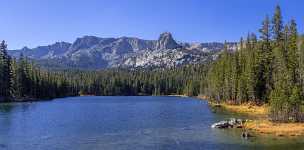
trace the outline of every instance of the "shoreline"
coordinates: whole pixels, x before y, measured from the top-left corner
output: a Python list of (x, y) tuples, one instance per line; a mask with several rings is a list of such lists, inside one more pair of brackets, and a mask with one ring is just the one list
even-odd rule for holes
[[(285, 136), (289, 137), (294, 136), (304, 136), (304, 123), (281, 123), (273, 122), (269, 121), (268, 112), (269, 108), (270, 107), (266, 105), (258, 106), (249, 104), (233, 105), (225, 103), (217, 104), (212, 102), (208, 100), (208, 97), (201, 95), (197, 96), (194, 96), (191, 98), (195, 98), (199, 100), (203, 100), (207, 101), (210, 107), (214, 107), (223, 109), (225, 111), (247, 116), (250, 118), (254, 118), (247, 121), (244, 125), (244, 129), (252, 132), (258, 135), (268, 135)], [(0, 104), (19, 103), (28, 102), (35, 103), (33, 102), (51, 101), (57, 98), (49, 99), (39, 99), (29, 98), (25, 98), (23, 99), (15, 99), (14, 101), (6, 102), (0, 102)], [(150, 95), (153, 96), (161, 96), (176, 97), (180, 97), (185, 98), (191, 96), (181, 95), (177, 95), (174, 94), (170, 95)], [(79, 95), (82, 96), (89, 96), (87, 95)], [(66, 98), (64, 97), (58, 97), (61, 98)]]
[(33, 98), (19, 98), (17, 99), (12, 99), (8, 100), (0, 101), (0, 104), (15, 103), (31, 102), (35, 102), (46, 101), (50, 101), (54, 99), (52, 98), (45, 99), (47, 98), (43, 99)]
[[(78, 95), (76, 96), (69, 96), (63, 97), (47, 98), (42, 99), (36, 98), (21, 98), (15, 99), (11, 98), (11, 100), (0, 101), (0, 104), (12, 103), (16, 103), (31, 102), (38, 102), (47, 101), (51, 101), (55, 99), (62, 98), (73, 97), (77, 97), (94, 96), (98, 96), (96, 95)], [(185, 95), (179, 95), (173, 94), (171, 95), (126, 95), (129, 96), (162, 96), (175, 97), (179, 97), (186, 98), (190, 96)], [(121, 96), (126, 96), (124, 95), (118, 95)], [(107, 95), (110, 97), (111, 97), (111, 95)]]
[(287, 137), (304, 136), (304, 123), (285, 123), (271, 122), (269, 119), (268, 114), (269, 106), (267, 105), (258, 106), (254, 105), (246, 104), (237, 105), (233, 105), (225, 103), (217, 104), (210, 102), (206, 96), (197, 96), (197, 99), (209, 101), (208, 102), (211, 107), (219, 107), (230, 112), (239, 114), (244, 115), (246, 115), (256, 119), (246, 121), (244, 125), (244, 129), (249, 131), (259, 136), (269, 135), (273, 135), (283, 137)]
[(22, 98), (14, 99), (7, 101), (0, 101), (0, 104), (4, 104), (17, 103), (24, 103), (28, 102), (32, 103), (37, 102), (52, 101), (55, 99), (63, 98), (74, 97), (76, 96), (65, 96), (67, 97), (63, 97), (47, 98)]

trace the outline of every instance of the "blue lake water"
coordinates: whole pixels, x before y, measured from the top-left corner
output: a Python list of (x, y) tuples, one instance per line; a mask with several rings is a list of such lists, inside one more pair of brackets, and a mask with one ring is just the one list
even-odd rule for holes
[(241, 131), (236, 129), (222, 130), (210, 128), (211, 124), (218, 121), (229, 118), (234, 116), (230, 114), (217, 113), (213, 113), (206, 102), (191, 98), (171, 97), (137, 97), (78, 97), (58, 99), (51, 101), (28, 103), (0, 104), (0, 150), (109, 150), (171, 150), (226, 149), (256, 149), (281, 150), (290, 149), (297, 150), (304, 149), (304, 138), (300, 137), (290, 139), (290, 138), (266, 136), (251, 138), (247, 140), (241, 138)]

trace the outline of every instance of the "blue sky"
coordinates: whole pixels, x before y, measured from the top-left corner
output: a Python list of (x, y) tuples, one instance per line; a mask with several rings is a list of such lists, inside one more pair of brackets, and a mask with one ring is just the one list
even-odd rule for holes
[(262, 20), (266, 14), (272, 15), (275, 5), (280, 4), (282, 8), (285, 22), (292, 18), (297, 20), (299, 31), (303, 33), (304, 17), (304, 10), (303, 12), (304, 1), (300, 0), (199, 0), (1, 0), (0, 19), (1, 26), (0, 31), (0, 39), (6, 40), (9, 45), (9, 49), (16, 49), (24, 46), (33, 47), (50, 44), (59, 41), (73, 42), (78, 37), (86, 35), (94, 35), (102, 37), (116, 37), (125, 36), (138, 37), (146, 39), (157, 39), (160, 33), (167, 31), (172, 32), (176, 40), (180, 41), (195, 42), (222, 41), (226, 40), (231, 41), (235, 41), (239, 40), (240, 36), (246, 35), (249, 31), (256, 32), (260, 26)]

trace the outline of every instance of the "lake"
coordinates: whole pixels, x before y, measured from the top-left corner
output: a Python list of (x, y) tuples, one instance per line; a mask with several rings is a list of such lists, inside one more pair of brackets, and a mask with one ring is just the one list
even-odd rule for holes
[(170, 97), (153, 97), (149, 96), (139, 97), (77, 97), (57, 99), (50, 101), (7, 104), (0, 104), (0, 149), (7, 150), (143, 150), (169, 150), (228, 149), (238, 150), (239, 149), (266, 149), (270, 150), (275, 149), (290, 149), (297, 150), (304, 149), (304, 138), (296, 138), (290, 139), (270, 136), (254, 137), (247, 140), (241, 138), (241, 131), (236, 129), (223, 130), (210, 128), (211, 124), (218, 121), (229, 118), (234, 116), (230, 114), (220, 113), (213, 113), (207, 102), (192, 98)]

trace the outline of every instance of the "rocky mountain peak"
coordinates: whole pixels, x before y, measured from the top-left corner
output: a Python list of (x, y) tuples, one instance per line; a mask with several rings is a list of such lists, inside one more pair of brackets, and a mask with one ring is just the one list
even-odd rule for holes
[(40, 46), (35, 49), (41, 50), (44, 49), (42, 50), (49, 51), (53, 51), (57, 53), (57, 52), (62, 53), (63, 53), (69, 49), (69, 47), (73, 44), (66, 42), (56, 42), (56, 43), (46, 46)]
[(22, 51), (26, 51), (31, 49), (26, 46), (24, 46), (21, 50)]
[(162, 49), (160, 50), (167, 49), (174, 49), (180, 47), (179, 43), (178, 45), (177, 43), (173, 38), (172, 34), (169, 32), (165, 32), (161, 34), (160, 35), (160, 36), (158, 40), (156, 45), (156, 49)]
[(100, 40), (100, 38), (93, 36), (85, 36), (81, 38), (77, 38), (75, 42), (72, 44), (71, 49), (82, 49), (89, 48), (94, 45), (98, 44), (98, 43)]
[(57, 42), (51, 45), (48, 46), (59, 47), (67, 47), (71, 46), (71, 43), (65, 42), (61, 41), (63, 42)]

